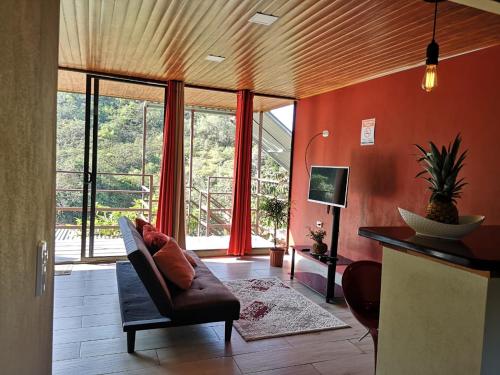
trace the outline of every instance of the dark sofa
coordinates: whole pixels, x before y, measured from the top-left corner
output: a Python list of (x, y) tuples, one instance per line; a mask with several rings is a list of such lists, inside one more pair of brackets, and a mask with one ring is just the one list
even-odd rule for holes
[(195, 278), (189, 290), (181, 290), (164, 279), (134, 225), (129, 219), (121, 217), (119, 223), (129, 261), (117, 262), (116, 269), (123, 329), (127, 334), (127, 347), (129, 354), (134, 351), (136, 331), (149, 329), (197, 324), (221, 321), (225, 321), (225, 340), (230, 341), (233, 321), (239, 319), (240, 305), (238, 300), (210, 271), (194, 252), (188, 252), (196, 261), (197, 265)]

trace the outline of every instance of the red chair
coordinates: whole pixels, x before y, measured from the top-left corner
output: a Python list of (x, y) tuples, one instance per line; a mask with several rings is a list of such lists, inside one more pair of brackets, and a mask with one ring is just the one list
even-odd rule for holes
[(378, 330), (380, 306), (381, 280), (381, 273), (382, 267), (381, 263), (370, 261), (357, 261), (350, 264), (343, 273), (342, 282), (343, 291), (345, 299), (353, 315), (361, 324), (367, 328), (373, 339), (375, 354), (375, 364), (376, 366), (377, 354)]

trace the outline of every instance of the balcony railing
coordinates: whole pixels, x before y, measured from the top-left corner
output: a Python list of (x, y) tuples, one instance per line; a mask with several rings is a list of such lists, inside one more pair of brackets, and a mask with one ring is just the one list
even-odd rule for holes
[[(194, 186), (186, 186), (186, 207), (187, 229), (186, 234), (190, 236), (220, 236), (229, 234), (231, 225), (232, 207), (232, 177), (218, 176), (209, 176), (207, 180), (206, 189), (200, 189)], [(118, 212), (125, 215), (135, 216), (144, 215), (148, 221), (154, 221), (156, 215), (158, 186), (153, 185), (153, 174), (107, 173), (98, 173), (97, 178), (110, 177), (120, 177), (137, 180), (137, 189), (96, 188), (96, 194), (130, 195), (138, 197), (133, 201), (140, 203), (138, 207), (105, 207), (101, 205), (96, 205), (96, 215), (97, 221), (95, 227), (97, 234), (100, 230), (112, 233), (111, 237), (119, 234), (118, 225), (113, 223), (99, 224), (101, 218), (106, 214)], [(269, 229), (261, 223), (261, 217), (260, 204), (262, 199), (271, 195), (270, 192), (276, 188), (280, 183), (276, 180), (252, 178), (252, 233), (261, 236), (267, 236)], [(81, 230), (81, 206), (66, 206), (57, 199), (56, 213), (75, 213), (72, 223), (65, 223), (60, 220), (56, 223), (56, 229), (66, 229)], [(65, 171), (60, 170), (56, 172), (58, 177), (65, 174), (74, 176), (73, 181), (76, 186), (55, 188), (58, 194), (79, 194), (80, 200), (83, 193), (82, 184), (83, 172)], [(285, 193), (282, 199), (286, 199)]]
[[(153, 213), (153, 175), (149, 174), (115, 173), (97, 173), (97, 178), (110, 177), (124, 177), (127, 179), (137, 180), (137, 189), (96, 188), (96, 194), (108, 194), (133, 196), (138, 197), (134, 201), (140, 202), (140, 207), (119, 207), (105, 207), (101, 205), (96, 205), (96, 219), (103, 215), (101, 214), (118, 212), (126, 214), (135, 213), (136, 216), (143, 215), (148, 219), (152, 219)], [(83, 172), (58, 170), (56, 173), (58, 183), (60, 176), (67, 175), (76, 176), (66, 183), (74, 183), (73, 187), (56, 187), (56, 213), (76, 213), (73, 217), (73, 223), (64, 223), (59, 220), (56, 223), (56, 229), (81, 229), (81, 223), (76, 223), (81, 220), (82, 205), (76, 206), (67, 206), (61, 203), (60, 195), (66, 193), (79, 195), (78, 200), (83, 196), (83, 187), (82, 189)], [(95, 224), (96, 231), (103, 230), (114, 230), (118, 231), (119, 226), (116, 224)]]
[[(186, 208), (187, 212), (188, 224), (194, 223), (195, 229), (191, 228), (191, 235), (201, 236), (222, 235), (228, 234), (231, 226), (232, 206), (232, 177), (218, 176), (209, 176), (207, 182), (207, 190), (201, 190), (193, 186), (187, 187)], [(262, 198), (270, 196), (269, 192), (271, 187), (279, 186), (279, 182), (274, 180), (252, 178), (252, 230), (254, 234), (259, 235), (267, 233), (268, 228), (262, 225), (260, 218), (262, 215), (260, 209), (260, 203)], [(229, 189), (222, 190), (218, 189), (221, 185)], [(217, 183), (222, 180), (227, 182), (223, 184)]]

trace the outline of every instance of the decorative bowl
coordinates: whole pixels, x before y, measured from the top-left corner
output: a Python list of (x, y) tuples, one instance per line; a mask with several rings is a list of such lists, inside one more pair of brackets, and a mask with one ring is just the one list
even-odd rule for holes
[(485, 219), (485, 216), (476, 215), (462, 216), (459, 217), (459, 224), (448, 224), (442, 223), (426, 218), (404, 209), (398, 208), (401, 216), (407, 225), (411, 227), (415, 231), (417, 235), (447, 239), (452, 240), (458, 240), (477, 229)]

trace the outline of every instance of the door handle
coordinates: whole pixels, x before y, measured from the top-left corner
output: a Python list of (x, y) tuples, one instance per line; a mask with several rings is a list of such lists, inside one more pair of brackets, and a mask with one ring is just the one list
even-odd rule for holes
[(92, 183), (93, 179), (93, 177), (92, 172), (86, 172), (86, 184), (88, 184)]

